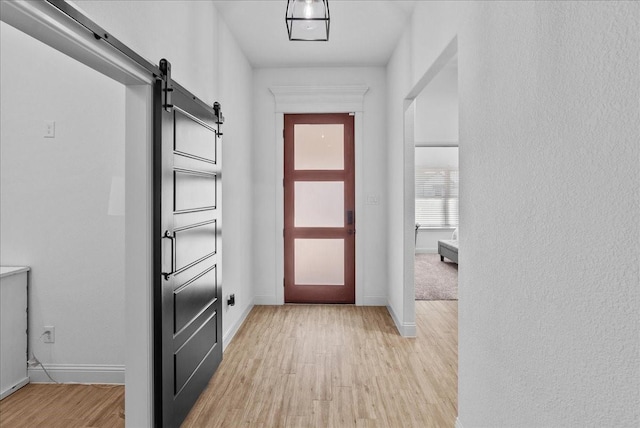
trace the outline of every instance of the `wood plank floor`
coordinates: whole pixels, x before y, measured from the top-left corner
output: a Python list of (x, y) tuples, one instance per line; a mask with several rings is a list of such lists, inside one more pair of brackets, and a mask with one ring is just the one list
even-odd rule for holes
[[(416, 306), (417, 339), (405, 339), (399, 336), (386, 308), (322, 305), (255, 306), (224, 355), (223, 362), (182, 426), (185, 427), (454, 427), (457, 410), (457, 301), (417, 301)], [(77, 385), (29, 385), (0, 402), (0, 427), (58, 426), (122, 427), (123, 387), (103, 389), (97, 387)]]
[(457, 413), (457, 301), (423, 301), (416, 302), (417, 338), (407, 339), (399, 336), (386, 308), (319, 305), (256, 306), (227, 350), (220, 368), (182, 426), (185, 427), (453, 427)]
[(0, 401), (0, 427), (4, 428), (23, 427), (44, 427), (51, 428), (82, 427), (124, 427), (124, 386), (110, 385), (43, 384), (29, 384), (13, 394)]

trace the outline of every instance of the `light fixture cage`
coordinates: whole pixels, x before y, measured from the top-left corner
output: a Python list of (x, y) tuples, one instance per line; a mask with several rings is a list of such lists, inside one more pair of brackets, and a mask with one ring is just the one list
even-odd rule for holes
[(290, 41), (329, 41), (330, 20), (330, 16), (328, 0), (287, 0), (287, 6), (285, 19), (287, 28), (288, 36)]

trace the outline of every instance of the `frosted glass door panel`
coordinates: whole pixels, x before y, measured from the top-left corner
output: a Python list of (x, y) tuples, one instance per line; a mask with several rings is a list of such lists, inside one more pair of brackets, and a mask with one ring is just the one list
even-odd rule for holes
[(344, 239), (295, 239), (294, 262), (294, 268), (295, 284), (300, 285), (344, 285)]
[(344, 125), (340, 124), (322, 124), (318, 125), (310, 124), (296, 124), (294, 127), (294, 170), (344, 170)]
[(294, 222), (295, 227), (344, 227), (344, 182), (332, 182), (316, 181), (312, 182), (296, 181), (294, 188), (294, 213), (295, 217)]

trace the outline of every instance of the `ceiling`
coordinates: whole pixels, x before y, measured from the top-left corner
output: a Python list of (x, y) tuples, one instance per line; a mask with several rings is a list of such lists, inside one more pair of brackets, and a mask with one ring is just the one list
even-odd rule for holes
[(373, 1), (329, 0), (331, 18), (330, 37), (328, 42), (292, 42), (288, 40), (285, 20), (286, 0), (234, 1), (214, 1), (224, 20), (251, 64), (255, 67), (308, 67), (331, 66), (385, 66), (409, 20), (416, 1), (392, 1), (377, 0)]

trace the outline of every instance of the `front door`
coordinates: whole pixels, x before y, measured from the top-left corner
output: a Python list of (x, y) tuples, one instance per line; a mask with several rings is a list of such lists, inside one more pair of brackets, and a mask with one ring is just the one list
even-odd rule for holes
[(179, 427), (222, 360), (222, 338), (220, 262), (221, 236), (221, 146), (217, 128), (221, 115), (211, 107), (206, 105), (170, 79), (170, 65), (162, 60), (161, 67), (165, 72), (165, 81), (158, 81), (155, 90), (155, 127), (154, 178), (155, 188), (154, 201), (155, 264), (156, 268), (154, 296), (154, 383), (155, 426)]
[(285, 274), (285, 303), (355, 303), (355, 214), (354, 151), (354, 117), (349, 114), (286, 114), (285, 118), (284, 135), (284, 178), (285, 228), (284, 232)]

